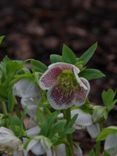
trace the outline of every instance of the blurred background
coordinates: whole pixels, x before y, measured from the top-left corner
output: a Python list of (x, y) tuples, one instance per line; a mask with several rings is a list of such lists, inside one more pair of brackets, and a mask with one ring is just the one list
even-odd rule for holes
[(69, 46), (75, 51), (77, 56), (79, 56), (91, 45), (96, 41), (98, 42), (98, 47), (97, 51), (92, 59), (89, 64), (89, 67), (97, 68), (101, 70), (106, 74), (106, 78), (105, 78), (92, 82), (92, 88), (90, 96), (91, 96), (93, 102), (101, 104), (100, 95), (103, 89), (110, 87), (116, 90), (117, 86), (117, 23), (117, 0), (0, 0), (0, 35), (5, 35), (6, 38), (3, 44), (0, 48), (0, 60), (6, 55), (13, 59), (23, 59), (33, 58), (38, 59), (42, 61), (47, 64), (49, 64), (49, 55), (53, 53), (61, 53), (63, 43), (65, 43)]

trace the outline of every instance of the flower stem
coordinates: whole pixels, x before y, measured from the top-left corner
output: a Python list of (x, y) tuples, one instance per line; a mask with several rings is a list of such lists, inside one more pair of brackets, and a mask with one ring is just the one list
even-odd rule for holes
[[(66, 152), (67, 156), (73, 156), (73, 147), (72, 134), (68, 134), (66, 138), (68, 143), (67, 145), (66, 143)], [(70, 108), (64, 111), (64, 117), (67, 121), (67, 125), (68, 124), (71, 118), (71, 112)]]
[(8, 114), (5, 102), (2, 102), (2, 110), (5, 115), (9, 115)]
[(100, 149), (101, 147), (100, 142), (98, 142), (96, 143), (95, 154), (96, 152), (95, 156), (99, 156), (100, 154)]
[[(99, 156), (100, 155), (101, 147), (101, 142), (99, 141), (100, 142), (96, 142), (95, 151), (96, 155), (95, 153), (95, 156)], [(100, 131), (103, 129), (104, 121), (100, 121), (99, 125), (100, 123)]]

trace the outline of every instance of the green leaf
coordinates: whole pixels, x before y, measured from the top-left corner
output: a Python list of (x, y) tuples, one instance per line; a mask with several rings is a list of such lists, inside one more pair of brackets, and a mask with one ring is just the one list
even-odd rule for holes
[(0, 35), (0, 44), (2, 44), (3, 40), (5, 37), (3, 34), (1, 37)]
[(8, 92), (8, 108), (9, 112), (13, 112), (14, 108), (14, 107), (16, 103), (15, 97), (13, 95), (11, 87)]
[(117, 102), (117, 99), (114, 99), (116, 95), (116, 91), (115, 93), (112, 89), (108, 89), (106, 92), (105, 89), (102, 93), (102, 99), (105, 106), (107, 107), (108, 111), (110, 111), (114, 106)]
[(109, 155), (107, 151), (105, 151), (104, 154), (104, 156), (110, 156), (110, 153)]
[(62, 60), (62, 56), (56, 54), (52, 54), (51, 56), (50, 54), (50, 59), (51, 63), (62, 62), (64, 62)]
[(21, 137), (25, 135), (26, 135), (24, 129), (23, 123), (21, 119), (16, 116), (8, 116), (7, 121), (6, 119), (6, 124), (7, 128), (11, 129), (15, 134), (16, 136)]
[(6, 63), (6, 75), (10, 81), (14, 76), (15, 75), (24, 68), (23, 62), (22, 61), (18, 61), (8, 60)]
[(70, 127), (72, 127), (74, 124), (78, 116), (78, 114), (77, 114), (73, 116), (70, 121), (69, 121), (67, 126)]
[(83, 61), (83, 65), (86, 65), (87, 63), (91, 58), (94, 54), (97, 48), (97, 42), (95, 43), (90, 47), (80, 56), (79, 61)]
[(47, 70), (47, 66), (43, 63), (40, 61), (32, 59), (31, 61), (32, 67), (32, 69), (33, 71), (42, 73), (46, 71)]
[(63, 133), (65, 128), (66, 120), (58, 120), (55, 124), (51, 125), (52, 127), (51, 126), (51, 131), (49, 131), (49, 136), (50, 138), (53, 137), (53, 134), (58, 134), (56, 133), (61, 134)]
[(82, 77), (86, 78), (87, 80), (91, 80), (101, 78), (105, 76), (100, 70), (87, 68), (88, 69), (83, 69), (85, 70), (81, 71), (79, 75)]
[(92, 149), (88, 154), (88, 156), (95, 156), (95, 151)]
[(76, 63), (76, 56), (72, 50), (66, 45), (64, 43), (62, 51), (62, 58), (64, 62), (74, 64)]
[(73, 126), (78, 116), (78, 114), (77, 114), (73, 116), (66, 125), (65, 130), (65, 134), (72, 134), (75, 130), (74, 126)]
[(94, 106), (94, 109), (92, 117), (94, 122), (95, 122), (95, 123), (100, 121), (104, 119), (106, 120), (108, 116), (107, 110), (106, 107), (102, 106)]
[(98, 136), (97, 139), (97, 141), (100, 141), (105, 140), (108, 135), (117, 133), (117, 127), (115, 126), (111, 126), (107, 128), (104, 128)]
[(20, 76), (26, 72), (27, 74), (27, 71), (25, 71), (24, 62), (22, 61), (11, 60), (7, 57), (6, 56), (0, 64), (0, 98), (6, 102), (7, 102), (7, 106), (8, 110), (12, 112), (15, 104), (16, 102), (14, 96), (12, 94), (12, 87), (14, 83), (13, 83), (16, 79), (16, 77), (20, 75)]
[(56, 118), (57, 120), (58, 112), (55, 112), (50, 114), (46, 114), (45, 116), (44, 112), (40, 109), (38, 109), (38, 112), (37, 117), (39, 122), (40, 128), (41, 126), (41, 131), (42, 135), (48, 136), (50, 130), (51, 132), (52, 130), (52, 126), (54, 125)]
[(1, 84), (0, 85), (0, 98), (2, 98), (4, 100), (8, 99), (7, 98), (7, 90), (5, 89), (7, 89), (5, 85)]
[(93, 112), (93, 108), (90, 102), (87, 100), (80, 108), (82, 111), (87, 113), (92, 114)]
[(65, 130), (65, 134), (72, 134), (75, 130), (75, 128), (74, 127), (70, 127)]
[(39, 113), (35, 114), (37, 115), (37, 121), (38, 121), (41, 128), (44, 127), (45, 123), (46, 125), (46, 117), (43, 112), (39, 107), (37, 111)]
[(5, 123), (5, 115), (0, 113), (0, 127), (4, 126), (2, 127), (4, 127)]

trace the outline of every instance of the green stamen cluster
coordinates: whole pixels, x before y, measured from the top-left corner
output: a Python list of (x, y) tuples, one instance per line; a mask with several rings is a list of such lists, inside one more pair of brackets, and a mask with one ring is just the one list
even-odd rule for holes
[(77, 82), (75, 77), (72, 71), (70, 70), (65, 70), (59, 75), (58, 79), (58, 83), (60, 87), (61, 89), (62, 87), (62, 90), (66, 93), (73, 90), (75, 86), (76, 87), (77, 86)]

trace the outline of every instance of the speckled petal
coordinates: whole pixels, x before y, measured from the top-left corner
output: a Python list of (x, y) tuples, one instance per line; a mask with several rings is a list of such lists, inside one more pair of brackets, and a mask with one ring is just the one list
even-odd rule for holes
[(51, 64), (48, 68), (48, 69), (41, 77), (39, 81), (39, 83), (40, 87), (44, 90), (48, 90), (50, 88), (54, 85), (55, 85), (57, 78), (62, 71), (68, 69), (69, 69), (73, 71), (74, 67), (77, 72), (78, 73), (79, 73), (79, 69), (73, 65), (71, 64), (58, 62), (58, 63)]
[(59, 67), (55, 67), (57, 68), (52, 68), (47, 70), (41, 77), (39, 81), (39, 84), (40, 86), (43, 90), (47, 90), (51, 87), (56, 83), (56, 80), (58, 76), (62, 71)]
[(90, 90), (90, 86), (87, 80), (82, 78), (80, 78), (80, 82), (81, 81), (83, 85), (84, 83), (87, 88), (86, 90), (83, 86), (79, 86), (79, 84), (74, 90), (74, 95), (73, 104), (76, 105), (80, 106), (84, 104), (88, 95)]
[(72, 106), (73, 96), (74, 98), (74, 93), (72, 92), (66, 94), (62, 89), (62, 88), (59, 87), (59, 85), (54, 85), (56, 86), (53, 86), (50, 90), (49, 89), (47, 94), (48, 100), (50, 104), (53, 108), (58, 110), (65, 109), (66, 109)]

